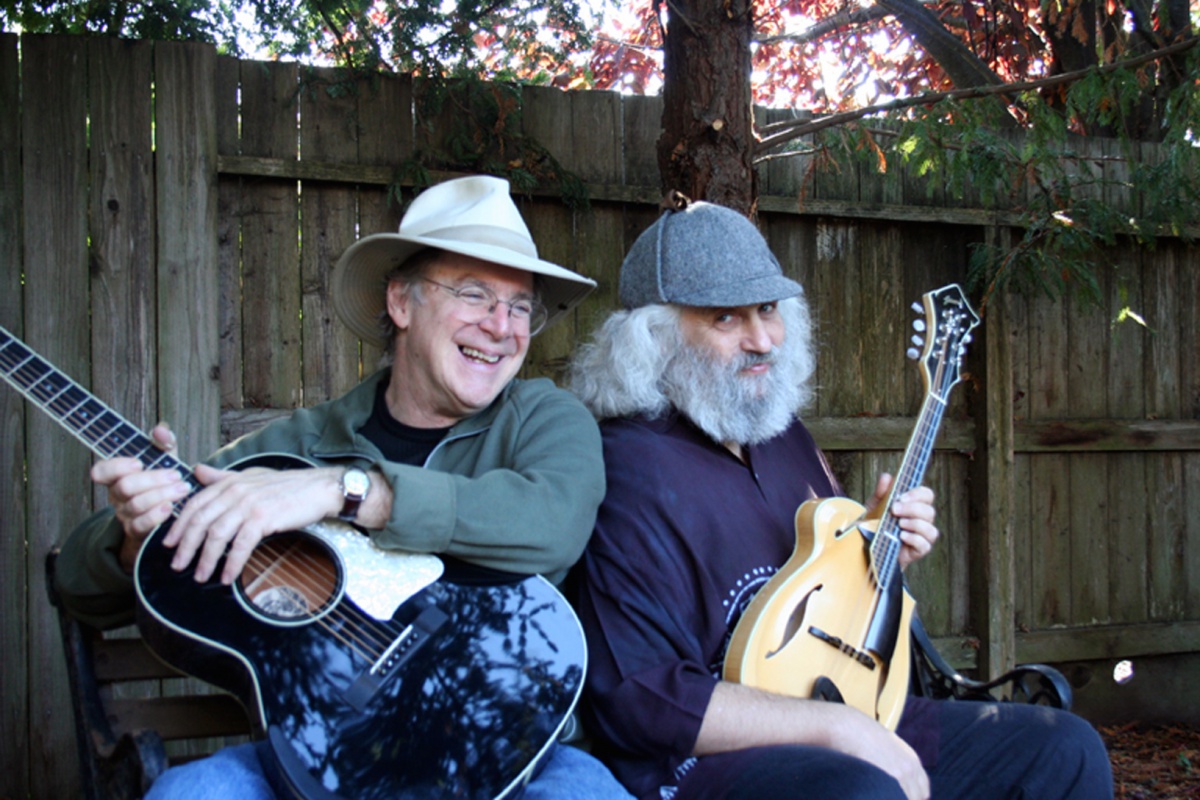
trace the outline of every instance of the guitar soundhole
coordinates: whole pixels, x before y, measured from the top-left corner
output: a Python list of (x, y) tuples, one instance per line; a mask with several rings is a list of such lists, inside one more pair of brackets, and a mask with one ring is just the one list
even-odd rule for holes
[(299, 533), (286, 533), (265, 538), (254, 551), (237, 583), (240, 598), (251, 612), (272, 622), (283, 624), (302, 624), (316, 619), (335, 603), (341, 588), (340, 571), (337, 560), (324, 542), (310, 535)]

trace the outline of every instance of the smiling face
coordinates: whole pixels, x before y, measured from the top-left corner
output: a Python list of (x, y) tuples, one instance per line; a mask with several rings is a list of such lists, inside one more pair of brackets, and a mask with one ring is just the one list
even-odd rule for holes
[[(408, 285), (393, 280), (388, 288), (387, 311), (397, 329), (392, 378), (387, 394), (389, 409), (396, 419), (413, 427), (448, 427), (486, 408), (518, 373), (529, 347), (529, 323), (510, 317), (510, 302), (533, 296), (533, 282), (530, 273), (455, 254), (445, 252), (424, 271), (423, 279)], [(491, 309), (472, 307), (451, 292), (471, 286), (486, 287), (501, 301)]]

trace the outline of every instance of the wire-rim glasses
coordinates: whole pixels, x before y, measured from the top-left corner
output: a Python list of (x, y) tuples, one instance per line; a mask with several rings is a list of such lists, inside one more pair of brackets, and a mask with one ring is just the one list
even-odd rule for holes
[(468, 284), (457, 288), (425, 277), (420, 279), (446, 291), (452, 295), (469, 310), (467, 319), (472, 325), (482, 321), (492, 314), (500, 303), (508, 306), (508, 316), (516, 323), (528, 326), (528, 335), (533, 336), (542, 330), (548, 320), (548, 310), (536, 297), (520, 297), (510, 300), (502, 300), (488, 287), (477, 284)]

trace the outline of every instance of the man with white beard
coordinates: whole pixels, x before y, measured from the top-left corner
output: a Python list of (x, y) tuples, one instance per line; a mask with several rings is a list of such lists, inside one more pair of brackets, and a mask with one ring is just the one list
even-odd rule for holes
[[(578, 609), (588, 637), (590, 661), (583, 718), (598, 754), (638, 798), (929, 798), (1111, 798), (1113, 781), (1102, 742), (1088, 723), (1066, 712), (1028, 705), (944, 702), (909, 697), (896, 733), (848, 705), (777, 695), (720, 679), (730, 637), (749, 600), (793, 553), (795, 511), (806, 500), (842, 495), (840, 487), (797, 413), (809, 400), (814, 356), (809, 312), (800, 285), (786, 277), (755, 227), (735, 211), (675, 196), (675, 203), (634, 243), (621, 268), (621, 305), (571, 363), (571, 388), (601, 421), (608, 490), (578, 572)], [(890, 510), (900, 521), (902, 567), (928, 554), (938, 537), (932, 491), (923, 486), (901, 495)], [(882, 474), (868, 508), (884, 501), (892, 478)]]

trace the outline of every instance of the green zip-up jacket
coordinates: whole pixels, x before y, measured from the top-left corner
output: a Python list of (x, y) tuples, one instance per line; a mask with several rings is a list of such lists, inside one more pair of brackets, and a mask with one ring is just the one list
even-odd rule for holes
[[(207, 462), (223, 469), (251, 456), (277, 452), (300, 456), (318, 465), (352, 464), (380, 469), (396, 495), (388, 525), (370, 534), (379, 547), (445, 554), (491, 568), (524, 574), (540, 573), (556, 584), (581, 554), (590, 535), (605, 488), (601, 441), (595, 420), (575, 397), (546, 379), (514, 380), (487, 409), (453, 426), (421, 468), (387, 461), (374, 445), (358, 433), (371, 414), (378, 383), (390, 380), (391, 370), (382, 370), (339, 399), (293, 413), (220, 449)], [(133, 620), (135, 597), (131, 578), (120, 566), (117, 558), (123, 534), (110, 509), (93, 515), (70, 534), (56, 563), (56, 585), (68, 610), (87, 623), (103, 628), (126, 624)]]

